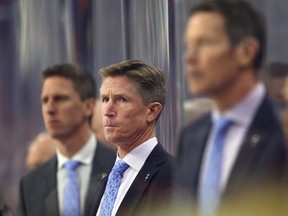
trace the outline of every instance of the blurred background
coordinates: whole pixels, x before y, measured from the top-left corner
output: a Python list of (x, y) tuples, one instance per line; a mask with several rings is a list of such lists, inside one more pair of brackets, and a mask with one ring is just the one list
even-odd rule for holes
[[(62, 62), (77, 62), (83, 65), (94, 75), (99, 87), (101, 83), (97, 73), (100, 68), (127, 59), (139, 59), (162, 69), (166, 72), (168, 92), (167, 104), (157, 126), (158, 139), (170, 153), (175, 154), (178, 132), (184, 124), (184, 107), (186, 101), (194, 97), (187, 92), (184, 70), (182, 62), (183, 44), (183, 35), (189, 7), (201, 0), (48, 0), (0, 0), (0, 126), (0, 196), (12, 209), (16, 209), (19, 179), (26, 172), (25, 165), (27, 147), (33, 138), (40, 132), (45, 130), (41, 114), (40, 94), (41, 90), (41, 72), (50, 65)], [(268, 43), (267, 62), (274, 61), (286, 62), (288, 58), (288, 1), (278, 0), (251, 0), (249, 1), (265, 14), (268, 26)]]

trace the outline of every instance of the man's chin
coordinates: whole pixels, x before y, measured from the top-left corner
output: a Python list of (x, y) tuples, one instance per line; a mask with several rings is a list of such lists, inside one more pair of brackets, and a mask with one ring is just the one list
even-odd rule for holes
[(201, 96), (206, 94), (206, 91), (202, 88), (199, 86), (200, 87), (196, 86), (192, 86), (190, 89), (190, 91), (193, 95), (197, 96)]
[(64, 136), (63, 134), (55, 132), (49, 132), (50, 136), (53, 138), (57, 140), (61, 140)]

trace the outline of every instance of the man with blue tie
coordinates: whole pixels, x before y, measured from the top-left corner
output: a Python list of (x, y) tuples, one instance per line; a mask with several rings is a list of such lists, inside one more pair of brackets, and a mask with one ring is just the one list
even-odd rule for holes
[(165, 104), (166, 96), (165, 77), (163, 72), (157, 68), (146, 64), (138, 60), (127, 60), (101, 69), (100, 72), (103, 81), (100, 90), (100, 97), (102, 105), (104, 132), (107, 141), (117, 146), (117, 157), (115, 165), (109, 175), (100, 193), (95, 194), (94, 210), (88, 216), (130, 216), (153, 215), (160, 209), (166, 205), (170, 198), (172, 190), (173, 170), (174, 158), (168, 153), (164, 149), (158, 141), (155, 132), (155, 127), (156, 123), (159, 118)]
[(19, 209), (21, 215), (30, 216), (52, 216), (56, 215), (67, 216), (75, 216), (86, 215), (92, 206), (91, 204), (98, 190), (102, 180), (110, 171), (114, 163), (116, 157), (116, 153), (99, 142), (91, 129), (90, 125), (96, 97), (96, 84), (91, 74), (79, 65), (75, 64), (64, 63), (55, 65), (46, 69), (43, 73), (42, 93), (41, 97), (42, 105), (42, 112), (45, 125), (49, 134), (58, 141), (57, 146), (56, 156), (23, 177), (20, 184), (20, 196)]
[(191, 93), (198, 95), (207, 95), (212, 99), (215, 105), (211, 112), (183, 129), (179, 135), (177, 178), (177, 186), (178, 192), (197, 207), (203, 215), (213, 215), (224, 202), (230, 198), (238, 198), (242, 194), (248, 193), (253, 190), (256, 194), (262, 189), (270, 185), (280, 184), (285, 170), (286, 160), (286, 154), (283, 134), (281, 128), (263, 84), (258, 78), (258, 72), (264, 57), (266, 41), (265, 23), (262, 17), (248, 2), (241, 1), (206, 1), (192, 8), (189, 17), (186, 28), (185, 37), (186, 49), (185, 54), (186, 74), (188, 83)]

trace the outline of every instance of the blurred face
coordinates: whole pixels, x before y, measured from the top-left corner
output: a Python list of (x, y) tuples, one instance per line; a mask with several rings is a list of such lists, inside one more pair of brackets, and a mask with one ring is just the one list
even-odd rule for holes
[(184, 57), (185, 61), (188, 85), (192, 93), (197, 94), (206, 94), (211, 95), (227, 91), (230, 85), (237, 80), (239, 73), (237, 66), (235, 54), (233, 49), (231, 46), (225, 27), (225, 23), (222, 15), (212, 12), (198, 12), (190, 17), (187, 24), (185, 36), (186, 49)]
[(288, 77), (286, 78), (284, 78), (284, 84), (282, 92), (283, 98), (286, 103), (288, 102)]
[(93, 112), (93, 107), (91, 108), (88, 104), (88, 100), (81, 101), (78, 93), (74, 89), (72, 81), (68, 79), (58, 76), (53, 76), (46, 79), (43, 84), (42, 89), (42, 112), (46, 128), (51, 136), (58, 139), (65, 138), (74, 135), (78, 131), (86, 124), (88, 124), (87, 119)]
[(270, 78), (267, 82), (267, 90), (270, 97), (276, 102), (280, 104), (281, 104), (285, 101), (284, 98), (283, 91), (285, 83), (285, 78), (281, 77), (272, 77), (274, 78)]
[(36, 138), (29, 147), (27, 156), (26, 161), (26, 167), (30, 170), (31, 170), (50, 159), (51, 157), (55, 155), (56, 152), (57, 140), (54, 139), (47, 134), (44, 135)]
[(100, 93), (102, 104), (103, 119), (104, 131), (107, 141), (113, 144), (122, 145), (135, 145), (135, 143), (141, 143), (141, 140), (150, 126), (149, 126), (149, 108), (143, 104), (142, 100), (137, 91), (133, 81), (128, 78), (124, 76), (118, 76), (114, 77), (108, 77), (104, 80), (101, 88)]

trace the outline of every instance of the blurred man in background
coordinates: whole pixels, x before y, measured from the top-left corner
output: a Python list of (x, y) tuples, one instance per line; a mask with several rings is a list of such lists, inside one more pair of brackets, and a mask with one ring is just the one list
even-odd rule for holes
[(56, 154), (56, 150), (57, 140), (53, 139), (47, 132), (41, 132), (35, 137), (31, 143), (28, 148), (26, 159), (26, 167), (28, 170), (32, 170), (50, 159)]
[[(288, 75), (288, 63), (282, 62), (270, 62), (266, 64), (265, 64), (260, 74), (260, 79), (262, 79), (266, 87), (267, 91), (268, 94), (275, 106), (274, 106), (276, 114), (281, 118), (281, 115), (284, 109), (286, 100), (285, 99), (285, 95), (288, 91), (285, 91), (285, 85)], [(286, 95), (286, 99), (288, 98)]]
[[(283, 75), (282, 79), (284, 80), (284, 85), (282, 90), (283, 100), (283, 109), (280, 117), (282, 122), (284, 132), (285, 136), (286, 144), (287, 151), (288, 149), (288, 78), (286, 74), (285, 78)], [(288, 63), (282, 63), (282, 67), (284, 73), (285, 70), (287, 74), (288, 72)]]
[[(265, 54), (266, 40), (265, 24), (262, 17), (248, 2), (240, 1), (205, 1), (192, 8), (187, 25), (185, 35), (186, 50), (185, 55), (186, 72), (188, 84), (192, 93), (198, 95), (207, 95), (212, 99), (215, 105), (211, 112), (183, 129), (180, 135), (178, 152), (177, 181), (181, 197), (190, 204), (194, 203), (203, 215), (215, 214), (224, 201), (240, 198), (244, 194), (253, 192), (257, 193), (271, 185), (281, 182), (286, 165), (286, 152), (284, 146), (284, 136), (278, 119), (274, 112), (273, 107), (266, 94), (265, 86), (258, 78), (258, 72)], [(247, 210), (248, 205), (241, 209)]]
[(275, 112), (281, 121), (285, 137), (286, 143), (287, 148), (288, 146), (288, 110), (287, 106), (288, 102), (288, 63), (284, 62), (270, 62), (266, 64), (265, 64), (260, 74), (261, 79), (263, 80), (267, 89), (268, 94), (272, 100), (274, 107)]
[(100, 143), (95, 135), (92, 131), (90, 125), (94, 107), (96, 94), (96, 85), (92, 76), (83, 68), (80, 65), (64, 63), (50, 67), (43, 72), (42, 95), (41, 93), (43, 119), (47, 130), (50, 136), (57, 140), (56, 149), (56, 156), (23, 177), (20, 184), (20, 198), (19, 209), (21, 215), (34, 216), (51, 216), (58, 215), (69, 216), (76, 215), (74, 216), (86, 215), (90, 208), (95, 195), (102, 180), (109, 172), (115, 160), (115, 153)]

